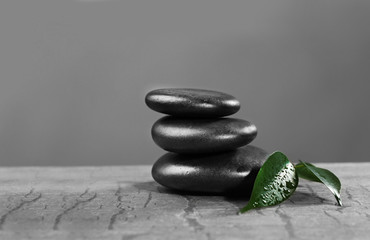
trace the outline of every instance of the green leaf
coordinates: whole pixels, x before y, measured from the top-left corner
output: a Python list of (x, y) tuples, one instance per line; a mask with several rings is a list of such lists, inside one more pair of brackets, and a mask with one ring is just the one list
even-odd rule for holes
[(339, 206), (343, 206), (342, 203), (340, 196), (341, 183), (337, 176), (330, 171), (326, 169), (320, 168), (317, 167), (312, 164), (300, 161), (300, 163), (295, 166), (297, 173), (300, 178), (303, 178), (312, 181), (319, 182), (325, 184), (335, 197), (337, 201)]
[(283, 153), (279, 152), (275, 152), (269, 156), (259, 171), (256, 178), (250, 200), (246, 206), (241, 209), (241, 214), (249, 210), (256, 208), (271, 206), (276, 205), (282, 202), (291, 196), (294, 192), (298, 184), (298, 177), (295, 170), (294, 166)]
[[(320, 179), (310, 170), (302, 163), (298, 163), (300, 164), (296, 164), (295, 167), (297, 173), (299, 177), (299, 178), (303, 178), (307, 180), (317, 182), (322, 183)], [(307, 165), (308, 165), (315, 167), (313, 165), (309, 163), (304, 163)]]

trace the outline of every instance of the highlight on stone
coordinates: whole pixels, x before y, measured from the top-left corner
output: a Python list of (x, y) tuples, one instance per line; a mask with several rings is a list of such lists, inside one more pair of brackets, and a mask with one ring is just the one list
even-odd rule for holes
[(151, 91), (146, 95), (145, 100), (148, 107), (155, 111), (174, 116), (178, 116), (188, 118), (198, 118), (202, 117), (209, 118), (221, 117), (231, 115), (240, 110), (240, 102), (234, 97), (228, 94), (220, 92), (200, 89), (178, 88), (168, 88), (166, 89), (159, 89)]

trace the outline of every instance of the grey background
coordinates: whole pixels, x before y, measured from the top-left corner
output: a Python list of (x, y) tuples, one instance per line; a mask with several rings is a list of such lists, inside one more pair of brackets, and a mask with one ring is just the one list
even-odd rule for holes
[(151, 164), (164, 152), (152, 142), (150, 134), (151, 124), (162, 115), (149, 110), (144, 103), (144, 96), (151, 89), (162, 87), (188, 87), (220, 90), (235, 96), (242, 102), (242, 110), (234, 116), (253, 121), (260, 131), (254, 144), (270, 151), (282, 150), (294, 161), (368, 161), (370, 126), (369, 108), (370, 38), (370, 0), (336, 0), (304, 1), (290, 0), (214, 1), (154, 1), (107, 1), (29, 0), (25, 1), (1, 0), (0, 5), (0, 165), (94, 165), (117, 164)]

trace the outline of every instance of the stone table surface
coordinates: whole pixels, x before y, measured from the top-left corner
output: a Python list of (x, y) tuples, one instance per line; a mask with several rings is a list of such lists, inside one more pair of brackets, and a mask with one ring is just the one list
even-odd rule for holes
[(277, 206), (252, 211), (238, 216), (238, 210), (247, 203), (248, 199), (238, 199), (219, 196), (208, 196), (180, 195), (169, 191), (154, 182), (150, 173), (151, 166), (82, 167), (0, 167), (0, 239), (151, 239), (300, 239), (370, 239), (370, 163), (321, 163), (316, 166), (328, 168), (338, 176), (342, 183), (341, 193), (344, 207), (337, 206), (334, 198), (324, 185), (301, 180), (299, 186), (291, 199)]

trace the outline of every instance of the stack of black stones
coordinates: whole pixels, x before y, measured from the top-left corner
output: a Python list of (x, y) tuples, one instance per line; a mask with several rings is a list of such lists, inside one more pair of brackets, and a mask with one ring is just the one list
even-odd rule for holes
[(257, 147), (249, 145), (255, 138), (257, 134), (257, 128), (251, 122), (239, 119), (224, 117), (236, 113), (240, 108), (240, 102), (233, 96), (220, 92), (198, 89), (169, 88), (153, 90), (147, 94), (145, 100), (148, 107), (155, 111), (169, 115), (162, 118), (155, 122), (152, 128), (152, 136), (155, 143), (160, 147), (168, 152), (156, 161), (152, 169), (152, 176), (160, 184), (171, 189), (186, 192), (221, 195), (250, 195), (256, 175), (267, 157), (267, 152)]

